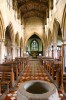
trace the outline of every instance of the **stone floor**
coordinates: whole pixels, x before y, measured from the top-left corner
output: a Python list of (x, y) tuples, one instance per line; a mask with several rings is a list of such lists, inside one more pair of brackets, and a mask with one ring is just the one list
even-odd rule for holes
[[(17, 97), (17, 91), (21, 83), (26, 82), (24, 81), (35, 80), (42, 80), (46, 81), (51, 82), (48, 76), (43, 69), (43, 68), (39, 61), (37, 60), (31, 60), (25, 70), (24, 73), (23, 73), (21, 78), (16, 87), (12, 90), (10, 90), (10, 91), (7, 95), (4, 100), (17, 100), (16, 95)], [(66, 99), (62, 99), (63, 95), (61, 91), (57, 92), (59, 93), (59, 100), (66, 100)]]

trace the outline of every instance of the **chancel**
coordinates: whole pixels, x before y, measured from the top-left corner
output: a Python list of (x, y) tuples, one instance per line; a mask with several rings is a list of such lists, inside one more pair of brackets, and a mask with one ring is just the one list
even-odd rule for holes
[(46, 100), (44, 99), (53, 100), (66, 100), (66, 0), (0, 0), (0, 100)]

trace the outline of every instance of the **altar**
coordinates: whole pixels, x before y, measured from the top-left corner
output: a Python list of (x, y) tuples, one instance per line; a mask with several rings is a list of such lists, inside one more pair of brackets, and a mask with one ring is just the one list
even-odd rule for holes
[(38, 52), (36, 51), (32, 51), (31, 54), (32, 58), (37, 58), (38, 54)]

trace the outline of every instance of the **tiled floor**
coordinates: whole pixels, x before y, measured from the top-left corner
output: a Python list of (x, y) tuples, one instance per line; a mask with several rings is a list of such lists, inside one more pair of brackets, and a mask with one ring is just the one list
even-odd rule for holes
[[(5, 99), (6, 100), (18, 100), (16, 99), (17, 97), (17, 91), (21, 83), (22, 83), (29, 80), (42, 80), (46, 81), (51, 82), (47, 75), (44, 71), (42, 66), (39, 61), (35, 60), (34, 61), (30, 61), (28, 66), (26, 68), (19, 82), (15, 88), (15, 90), (9, 92), (9, 95), (8, 93)], [(60, 90), (59, 93), (59, 100), (61, 100), (61, 99), (63, 96), (62, 92)], [(66, 100), (66, 99), (62, 99), (65, 100)]]

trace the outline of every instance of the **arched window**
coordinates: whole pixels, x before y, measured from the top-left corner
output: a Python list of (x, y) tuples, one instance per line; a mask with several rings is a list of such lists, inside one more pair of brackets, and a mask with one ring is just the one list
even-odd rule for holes
[(39, 50), (39, 46), (37, 41), (35, 40), (34, 39), (31, 43), (31, 51), (38, 51)]

